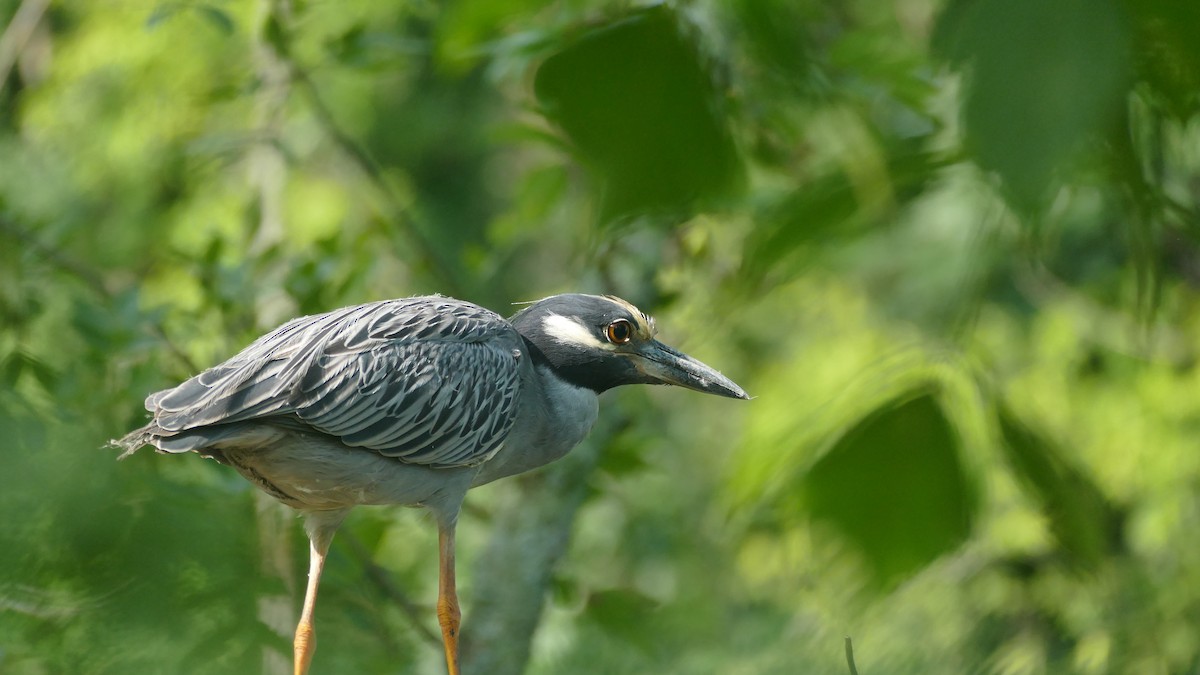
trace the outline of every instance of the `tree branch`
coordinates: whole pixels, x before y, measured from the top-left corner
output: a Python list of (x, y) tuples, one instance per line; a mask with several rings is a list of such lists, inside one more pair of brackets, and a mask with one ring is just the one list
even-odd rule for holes
[(534, 473), (512, 479), (509, 486), (516, 488), (510, 500), (495, 512), (488, 545), (478, 559), (473, 578), (474, 598), (464, 623), (462, 671), (468, 673), (488, 673), (492, 675), (517, 675), (524, 671), (554, 568), (566, 550), (576, 515), (588, 491), (588, 477), (598, 464), (603, 448), (631, 422), (621, 411), (611, 408), (603, 412), (591, 435), (563, 459)]
[(0, 37), (0, 84), (6, 81), (12, 68), (22, 52), (50, 4), (50, 0), (24, 0), (17, 10), (8, 26)]
[(418, 635), (435, 648), (441, 649), (441, 638), (425, 625), (423, 619), (431, 614), (431, 610), (421, 608), (408, 597), (395, 583), (387, 570), (374, 562), (370, 554), (362, 542), (349, 531), (343, 530), (335, 540), (345, 544), (362, 566), (368, 579), (407, 615)]
[(291, 65), (292, 79), (306, 99), (320, 126), (343, 154), (351, 160), (366, 177), (383, 199), (386, 207), (385, 219), (402, 231), (421, 259), (425, 261), (433, 275), (444, 291), (452, 295), (461, 295), (464, 289), (450, 265), (445, 262), (430, 241), (411, 219), (405, 216), (406, 209), (389, 185), (379, 164), (367, 150), (340, 127), (317, 87), (304, 69), (292, 60)]
[(87, 286), (108, 299), (112, 299), (112, 293), (108, 290), (103, 277), (99, 273), (60, 250), (40, 240), (37, 236), (0, 214), (0, 233), (19, 242), (28, 250), (60, 270), (80, 280)]

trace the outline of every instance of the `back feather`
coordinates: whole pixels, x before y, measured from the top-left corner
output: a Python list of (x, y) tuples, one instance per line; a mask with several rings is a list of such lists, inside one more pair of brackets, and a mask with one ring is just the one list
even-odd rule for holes
[(520, 387), (518, 363), (524, 340), (501, 316), (472, 304), (436, 295), (378, 302), (295, 319), (261, 337), (234, 357), (172, 388), (151, 394), (144, 403), (153, 421), (113, 443), (125, 449), (122, 458), (148, 443), (165, 452), (201, 451), (239, 436), (249, 423), (279, 425), (327, 434), (350, 446), (366, 448), (407, 462), (437, 466), (463, 466), (484, 461), (497, 451), (514, 422)]

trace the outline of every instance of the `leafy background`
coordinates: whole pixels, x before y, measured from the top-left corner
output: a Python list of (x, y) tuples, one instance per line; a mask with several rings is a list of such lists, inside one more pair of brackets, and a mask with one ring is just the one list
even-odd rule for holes
[[(656, 314), (666, 340), (723, 369), (757, 397), (747, 404), (672, 390), (615, 390), (591, 439), (554, 467), (472, 492), (459, 532), (467, 673), (847, 673), (841, 636), (853, 635), (861, 673), (1180, 673), (1200, 671), (1200, 453), (1196, 453), (1200, 266), (1200, 6), (1191, 0), (700, 0), (662, 4), (581, 0), (59, 2), (0, 0), (0, 673), (284, 673), (306, 549), (294, 520), (213, 462), (144, 453), (117, 465), (104, 442), (141, 422), (141, 397), (209, 366), (288, 317), (378, 298), (442, 291), (508, 313), (512, 303), (566, 290), (619, 293)], [(437, 554), (433, 524), (418, 511), (359, 508), (335, 540), (318, 610), (317, 672), (440, 672), (433, 610)]]

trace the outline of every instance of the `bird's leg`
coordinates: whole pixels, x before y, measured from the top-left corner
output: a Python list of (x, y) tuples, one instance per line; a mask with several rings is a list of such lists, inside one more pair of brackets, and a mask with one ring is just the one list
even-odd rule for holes
[(452, 519), (448, 524), (439, 522), (439, 593), (437, 607), (438, 620), (441, 628), (449, 675), (459, 675), (458, 642), (461, 613), (457, 599), (455, 575), (455, 523)]
[(305, 529), (310, 541), (310, 564), (305, 598), (299, 622), (297, 626), (294, 641), (294, 675), (306, 675), (315, 647), (315, 632), (313, 626), (313, 617), (319, 581), (333, 537), (339, 526), (349, 512), (349, 508), (337, 510), (311, 512), (305, 513)]
[(327, 538), (322, 543), (315, 539), (310, 542), (310, 563), (306, 593), (300, 619), (296, 629), (294, 640), (294, 675), (306, 675), (315, 647), (315, 631), (313, 627), (313, 616), (318, 586), (331, 539)]

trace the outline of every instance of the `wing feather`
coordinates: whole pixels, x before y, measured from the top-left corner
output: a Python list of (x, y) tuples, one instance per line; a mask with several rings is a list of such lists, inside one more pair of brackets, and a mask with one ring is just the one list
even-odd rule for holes
[(259, 338), (235, 357), (169, 390), (152, 394), (146, 401), (162, 444), (188, 445), (181, 436), (230, 423), (286, 418), (337, 438), (349, 446), (360, 447), (407, 462), (435, 466), (462, 466), (486, 460), (498, 449), (515, 421), (520, 382), (517, 354), (523, 343), (519, 335), (502, 317), (469, 303), (434, 296), (378, 302), (296, 319)]

